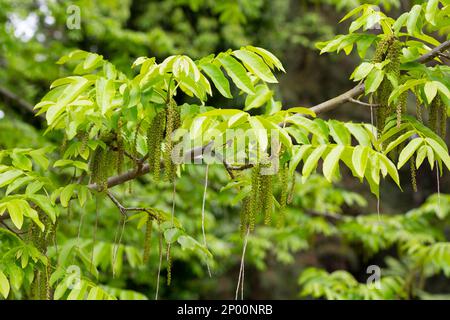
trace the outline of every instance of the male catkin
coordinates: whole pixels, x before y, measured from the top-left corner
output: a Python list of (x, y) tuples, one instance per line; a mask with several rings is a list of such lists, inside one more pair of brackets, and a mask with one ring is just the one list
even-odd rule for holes
[(164, 112), (158, 112), (154, 117), (148, 129), (147, 134), (147, 143), (149, 156), (149, 160), (150, 171), (152, 174), (155, 181), (159, 181), (161, 168), (161, 144), (164, 138), (166, 116)]
[(143, 261), (145, 263), (147, 263), (149, 258), (151, 246), (151, 241), (153, 225), (153, 221), (149, 216), (146, 223), (146, 228), (144, 244)]
[(281, 227), (284, 223), (286, 210), (288, 193), (288, 166), (286, 165), (281, 168), (279, 176), (281, 190), (280, 194), (280, 198), (279, 202), (280, 206), (280, 215), (278, 223)]
[(164, 156), (165, 176), (165, 181), (173, 181), (176, 173), (176, 166), (171, 159), (173, 147), (173, 138), (172, 136), (175, 131), (180, 125), (180, 113), (178, 107), (172, 98), (167, 105), (166, 121), (165, 140)]
[[(374, 63), (378, 63), (389, 59), (389, 63), (384, 68), (385, 73), (390, 75), (398, 80), (400, 76), (400, 64), (401, 44), (393, 35), (387, 35), (379, 42), (373, 60)], [(393, 86), (387, 75), (382, 81), (376, 93), (378, 104), (376, 115), (377, 119), (376, 123), (378, 131), (381, 133), (385, 123), (386, 118), (390, 116), (394, 111), (388, 102), (389, 97), (393, 89)], [(403, 104), (399, 101), (397, 112), (398, 119), (401, 119), (401, 115), (404, 108)]]

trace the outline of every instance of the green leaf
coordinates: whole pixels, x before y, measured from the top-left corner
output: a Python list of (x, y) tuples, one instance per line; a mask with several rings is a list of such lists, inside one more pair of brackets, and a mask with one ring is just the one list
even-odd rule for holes
[(196, 241), (192, 238), (188, 236), (182, 235), (177, 240), (177, 241), (181, 246), (183, 250), (186, 249), (192, 250), (194, 249), (196, 245)]
[(28, 157), (21, 153), (17, 152), (13, 152), (11, 155), (12, 163), (16, 168), (26, 171), (31, 171), (32, 169), (32, 162)]
[(312, 134), (322, 138), (326, 140), (328, 138), (327, 137), (321, 129), (318, 124), (318, 123), (302, 116), (296, 114), (292, 116), (291, 116), (286, 119), (286, 122), (289, 122), (299, 126), (300, 127), (305, 129), (312, 133)]
[(176, 242), (181, 233), (179, 229), (177, 228), (170, 228), (164, 231), (164, 238), (166, 239), (166, 243), (171, 243)]
[(359, 6), (353, 9), (346, 14), (339, 22), (340, 23), (359, 13), (361, 11), (366, 9), (367, 7), (367, 5), (365, 4), (360, 6)]
[(266, 150), (268, 145), (267, 131), (264, 126), (261, 122), (257, 117), (249, 117), (249, 122), (253, 130), (254, 130), (255, 136), (257, 140), (259, 148), (259, 150)]
[(245, 106), (244, 110), (246, 111), (251, 109), (258, 108), (262, 106), (272, 97), (273, 93), (266, 85), (260, 84), (255, 87), (256, 93), (253, 95), (248, 95), (245, 101)]
[(400, 187), (400, 180), (398, 172), (393, 162), (383, 154), (379, 153), (377, 153), (377, 155), (382, 165), (383, 163), (387, 170), (387, 171), (395, 183)]
[(11, 183), (9, 184), (5, 194), (6, 196), (23, 186), (25, 184), (29, 182), (34, 180), (34, 178), (33, 177), (25, 176), (15, 180)]
[(229, 55), (219, 55), (217, 58), (220, 62), (226, 71), (238, 88), (245, 92), (249, 94), (254, 94), (255, 92), (252, 82), (243, 66), (234, 58)]
[(17, 229), (21, 229), (21, 228), (23, 224), (23, 214), (22, 209), (20, 205), (20, 200), (11, 200), (6, 204), (11, 220), (13, 223), (17, 228)]
[(406, 12), (399, 16), (395, 22), (392, 27), (393, 30), (395, 35), (398, 35), (399, 32), (404, 25), (407, 20), (409, 16), (409, 12)]
[(309, 156), (306, 160), (305, 162), (302, 170), (303, 180), (310, 175), (313, 170), (317, 167), (318, 162), (320, 158), (327, 148), (327, 145), (321, 145), (315, 149)]
[(432, 25), (436, 25), (436, 23), (435, 18), (438, 11), (438, 8), (439, 0), (428, 0), (428, 2), (425, 11), (425, 16), (426, 20), (430, 22)]
[(84, 162), (71, 160), (67, 159), (59, 159), (61, 160), (57, 160), (53, 165), (54, 167), (58, 167), (73, 166), (87, 172), (88, 170), (89, 172), (88, 164)]
[(242, 61), (246, 68), (251, 72), (264, 81), (270, 83), (276, 83), (278, 82), (272, 73), (270, 69), (265, 63), (262, 58), (253, 52), (243, 49), (239, 50), (235, 50), (232, 54)]
[(63, 113), (65, 107), (70, 103), (86, 89), (89, 84), (89, 82), (86, 78), (82, 77), (76, 77), (76, 81), (66, 87), (62, 93), (58, 98), (57, 102), (48, 108), (46, 115), (46, 119), (49, 126), (51, 126), (57, 118), (57, 117)]
[(293, 156), (290, 161), (289, 164), (289, 176), (293, 176), (296, 169), (298, 165), (303, 158), (306, 154), (306, 152), (313, 146), (309, 145), (303, 145), (299, 146), (294, 146), (296, 147), (293, 152)]
[(356, 68), (350, 77), (350, 79), (352, 79), (355, 81), (359, 81), (365, 78), (371, 72), (374, 67), (374, 64), (367, 62), (363, 62)]
[(365, 172), (367, 165), (368, 157), (370, 148), (366, 147), (360, 145), (355, 147), (353, 152), (352, 155), (352, 163), (355, 171), (360, 178), (364, 177)]
[(400, 144), (416, 133), (414, 132), (416, 131), (412, 130), (405, 133), (400, 136), (395, 140), (388, 144), (388, 145), (384, 151), (385, 154), (389, 153), (392, 150)]
[(3, 272), (0, 269), (0, 292), (2, 296), (6, 299), (8, 297), (10, 289), (10, 285), (8, 280)]
[(418, 169), (421, 165), (425, 159), (427, 155), (427, 148), (430, 147), (426, 145), (422, 145), (417, 152), (416, 163), (416, 169)]
[(343, 145), (339, 145), (335, 147), (334, 147), (324, 160), (323, 167), (323, 173), (326, 179), (330, 182), (332, 182), (332, 179), (338, 167), (339, 161), (342, 154), (345, 148)]
[(314, 117), (316, 117), (316, 113), (309, 108), (303, 107), (294, 107), (286, 110), (286, 112), (291, 113), (307, 115)]
[(227, 79), (224, 75), (219, 67), (214, 64), (203, 64), (205, 65), (201, 65), (201, 68), (213, 82), (215, 86), (221, 94), (225, 97), (230, 99), (233, 98), (230, 91), (230, 87), (229, 83)]
[(425, 83), (424, 88), (425, 93), (428, 103), (431, 103), (435, 96), (436, 96), (438, 88), (434, 81), (430, 82)]
[(361, 146), (370, 146), (371, 142), (370, 137), (367, 131), (360, 125), (348, 122), (344, 124), (346, 125), (345, 126), (355, 138)]
[(9, 184), (15, 180), (17, 178), (23, 174), (23, 172), (19, 170), (14, 169), (1, 173), (0, 176), (0, 187), (4, 187), (4, 186)]
[(71, 199), (74, 192), (75, 187), (78, 185), (74, 184), (68, 184), (61, 192), (60, 197), (61, 205), (64, 207), (68, 207), (69, 202)]
[(53, 206), (50, 200), (49, 202), (49, 198), (45, 195), (29, 194), (28, 196), (27, 194), (27, 199), (31, 201), (41, 208), (50, 218), (53, 223), (55, 223), (58, 212), (54, 205)]
[(447, 99), (450, 99), (450, 91), (442, 82), (438, 81), (433, 81), (433, 82), (437, 87), (437, 88), (441, 93), (445, 95)]
[(115, 93), (114, 83), (113, 80), (101, 77), (97, 79), (96, 84), (96, 102), (100, 109), (103, 115), (112, 108), (112, 101), (114, 97)]
[(384, 77), (384, 71), (376, 68), (374, 68), (368, 75), (365, 82), (365, 93), (367, 94), (375, 92), (378, 88), (382, 81)]
[(399, 156), (397, 167), (399, 169), (407, 162), (418, 148), (423, 142), (424, 140), (421, 138), (416, 138), (411, 140), (401, 152)]
[(418, 27), (418, 19), (422, 10), (422, 6), (420, 5), (414, 5), (410, 11), (410, 13), (408, 17), (406, 27), (407, 25), (408, 34), (413, 36), (419, 31), (417, 25)]
[(440, 144), (433, 139), (429, 138), (425, 138), (426, 141), (431, 147), (437, 155), (442, 161), (446, 166), (449, 171), (450, 169), (450, 157), (447, 150), (443, 148)]
[(270, 52), (265, 49), (258, 47), (250, 46), (246, 46), (245, 49), (252, 51), (256, 53), (262, 57), (267, 65), (274, 70), (274, 66), (275, 67), (279, 70), (285, 72), (285, 70), (280, 60), (274, 55)]
[(340, 122), (336, 120), (331, 120), (327, 122), (330, 129), (330, 134), (333, 138), (333, 139), (337, 144), (346, 145), (350, 145), (351, 139), (349, 131), (346, 128), (343, 123)]

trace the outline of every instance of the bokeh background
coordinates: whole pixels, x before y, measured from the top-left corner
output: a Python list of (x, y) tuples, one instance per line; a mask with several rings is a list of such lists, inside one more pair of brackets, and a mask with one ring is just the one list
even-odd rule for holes
[[(157, 57), (158, 62), (171, 54), (186, 54), (194, 58), (250, 44), (268, 49), (279, 57), (287, 72), (278, 75), (277, 98), (282, 101), (283, 107), (310, 106), (330, 98), (352, 87), (349, 75), (360, 62), (358, 54), (320, 55), (314, 44), (347, 31), (349, 22), (338, 24), (344, 13), (360, 4), (359, 0), (340, 1), (336, 0), (167, 0), (163, 1), (141, 0), (83, 0), (75, 1), (37, 0), (0, 0), (0, 148), (25, 147), (39, 147), (47, 144), (60, 145), (61, 137), (54, 135), (42, 136), (45, 125), (42, 119), (34, 117), (31, 109), (45, 93), (54, 79), (69, 75), (71, 70), (54, 63), (63, 55), (75, 49), (97, 52), (115, 64), (122, 72), (132, 75), (131, 63), (139, 56)], [(395, 269), (405, 279), (415, 276), (409, 265), (399, 257), (395, 244), (380, 246), (371, 251), (353, 239), (348, 229), (336, 227), (336, 219), (327, 215), (367, 215), (376, 212), (377, 203), (369, 188), (347, 174), (334, 186), (317, 174), (304, 184), (297, 183), (294, 200), (288, 212), (289, 222), (285, 229), (260, 225), (250, 239), (246, 260), (245, 297), (249, 299), (298, 299), (302, 290), (297, 280), (304, 268), (314, 266), (329, 271), (346, 270), (363, 283), (367, 277), (366, 268), (373, 263), (389, 270)], [(214, 256), (213, 277), (209, 278), (203, 261), (199, 256), (179, 249), (174, 250), (172, 283), (170, 287), (162, 284), (160, 298), (233, 298), (237, 282), (242, 241), (239, 232), (239, 203), (233, 200), (235, 196), (231, 190), (220, 191), (227, 181), (226, 171), (219, 167), (210, 170), (210, 185), (207, 196), (207, 232), (209, 245)], [(402, 215), (421, 206), (437, 189), (436, 173), (426, 168), (419, 170), (417, 179), (419, 190), (414, 193), (409, 183), (409, 169), (401, 169), (401, 179), (404, 184), (403, 193), (390, 181), (382, 182), (380, 210), (383, 215)], [(177, 184), (176, 213), (186, 230), (201, 239), (200, 214), (203, 191), (204, 166), (189, 166)], [(101, 281), (106, 284), (139, 292), (147, 297), (154, 297), (158, 256), (155, 238), (149, 266), (134, 269), (125, 262), (120, 276), (114, 278), (109, 271), (102, 272)], [(133, 184), (133, 195), (128, 195), (128, 186), (117, 188), (126, 203), (129, 198), (166, 209), (171, 207), (172, 189), (169, 184), (155, 184), (145, 177)], [(102, 204), (98, 237), (101, 241), (112, 242), (119, 217), (116, 208), (107, 202)], [(367, 108), (352, 104), (347, 104), (320, 117), (371, 122)], [(411, 298), (419, 297), (421, 290), (440, 296), (450, 291), (450, 280), (439, 274), (429, 278)], [(374, 3), (394, 18), (411, 7), (416, 1), (398, 0), (364, 1)], [(75, 208), (60, 227), (58, 236), (61, 242), (76, 234), (81, 212)], [(142, 247), (143, 231), (128, 223), (122, 243), (132, 246)], [(72, 4), (78, 6), (81, 14), (80, 29), (69, 29), (66, 24)], [(233, 101), (213, 97), (208, 105), (226, 107), (238, 107), (244, 105), (237, 94)], [(91, 238), (94, 206), (87, 208), (86, 222), (82, 232), (84, 237)], [(450, 192), (450, 175), (446, 172), (440, 180), (441, 193)], [(443, 194), (440, 202), (445, 216), (450, 210), (450, 200)], [(70, 178), (58, 172), (53, 172), (62, 182)]]

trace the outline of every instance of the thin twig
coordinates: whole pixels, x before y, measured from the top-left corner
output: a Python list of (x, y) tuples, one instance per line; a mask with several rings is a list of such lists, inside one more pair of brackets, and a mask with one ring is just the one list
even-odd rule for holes
[[(202, 234), (203, 238), (203, 243), (206, 249), (207, 249), (207, 243), (205, 229), (205, 208), (207, 191), (208, 183), (208, 176), (209, 166), (207, 163), (205, 171), (204, 189), (202, 202), (201, 221)], [(209, 277), (211, 277), (211, 272), (210, 267), (208, 261), (206, 261), (207, 270), (208, 270)]]
[(368, 103), (355, 99), (351, 97), (347, 100), (350, 102), (361, 105), (361, 106), (365, 106), (374, 108), (379, 107), (379, 104), (374, 104)]

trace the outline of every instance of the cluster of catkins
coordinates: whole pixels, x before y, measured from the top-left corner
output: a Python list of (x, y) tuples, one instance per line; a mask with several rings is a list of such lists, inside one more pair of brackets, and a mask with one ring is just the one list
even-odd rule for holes
[[(401, 126), (401, 116), (406, 112), (407, 96), (407, 91), (401, 94), (398, 99), (395, 106), (388, 103), (388, 99), (394, 88), (388, 77), (384, 77), (376, 93), (376, 97), (378, 104), (377, 110), (376, 123), (379, 134), (381, 134), (387, 118), (395, 114), (397, 119), (397, 127)], [(373, 60), (375, 64), (389, 59), (389, 63), (384, 67), (385, 73), (400, 81), (400, 67), (401, 43), (394, 35), (387, 35), (378, 43)], [(429, 111), (428, 122), (428, 126), (437, 134), (444, 138), (446, 134), (446, 128), (447, 116), (446, 107), (439, 95), (436, 96), (428, 107)], [(411, 175), (411, 179), (413, 190), (417, 191), (415, 160), (411, 158), (410, 163)], [(422, 106), (418, 98), (417, 100), (416, 111), (417, 119), (421, 122), (423, 121), (422, 110)], [(404, 148), (407, 142), (405, 142), (398, 147), (400, 150)]]
[(160, 177), (161, 169), (161, 161), (162, 145), (164, 141), (163, 158), (165, 176), (164, 177), (166, 181), (173, 181), (176, 173), (176, 166), (171, 159), (172, 151), (174, 146), (172, 134), (180, 127), (181, 123), (180, 111), (174, 100), (171, 100), (167, 105), (167, 107), (163, 110), (158, 112), (154, 117), (149, 127), (148, 126), (147, 138), (149, 157), (150, 172), (152, 173), (155, 180), (158, 181)]
[[(44, 213), (40, 212), (39, 213), (40, 220), (44, 223), (45, 228), (43, 233), (36, 224), (32, 224), (29, 229), (28, 236), (28, 240), (44, 255), (46, 255), (48, 245), (54, 241), (56, 227)], [(51, 292), (49, 283), (49, 279), (51, 274), (51, 267), (50, 260), (47, 258), (47, 265), (44, 266), (44, 270), (37, 268), (34, 273), (33, 281), (31, 285), (31, 299), (40, 300), (51, 300)]]
[[(386, 119), (395, 113), (397, 116), (397, 125), (400, 126), (401, 118), (402, 114), (406, 111), (406, 93), (402, 94), (399, 98), (396, 106), (390, 105), (388, 101), (390, 95), (394, 89), (392, 84), (388, 77), (384, 77), (376, 93), (376, 97), (378, 104), (376, 115), (376, 122), (379, 133), (381, 132), (384, 126)], [(388, 35), (381, 39), (377, 46), (373, 61), (375, 63), (379, 63), (389, 59), (388, 64), (384, 67), (384, 71), (391, 76), (398, 80), (400, 79), (400, 66), (401, 42), (392, 35)]]
[(251, 191), (249, 195), (243, 199), (240, 220), (240, 226), (241, 234), (244, 235), (249, 228), (249, 231), (253, 231), (255, 227), (256, 216), (261, 213), (264, 217), (264, 223), (268, 225), (271, 223), (273, 208), (274, 210), (274, 180), (277, 179), (280, 185), (280, 193), (279, 197), (280, 213), (279, 224), (283, 223), (285, 210), (288, 199), (288, 170), (287, 166), (283, 166), (277, 174), (265, 174), (264, 169), (270, 165), (261, 163), (253, 166), (251, 173)]
[(124, 145), (121, 131), (123, 122), (119, 121), (117, 131), (105, 132), (100, 134), (99, 139), (104, 143), (105, 147), (98, 145), (96, 149), (93, 152), (89, 163), (89, 167), (91, 175), (91, 182), (97, 184), (99, 192), (108, 189), (107, 178), (114, 172), (120, 173), (122, 171), (124, 160)]

